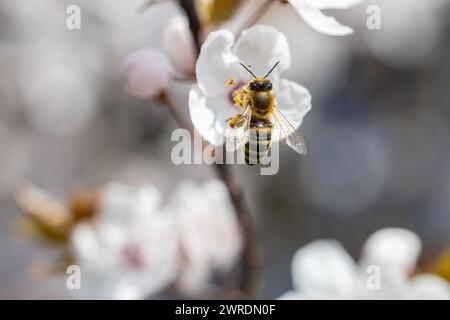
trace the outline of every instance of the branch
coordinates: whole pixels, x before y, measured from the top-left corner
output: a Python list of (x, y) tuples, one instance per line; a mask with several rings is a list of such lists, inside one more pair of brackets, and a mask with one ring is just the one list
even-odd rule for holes
[[(245, 202), (244, 195), (241, 188), (236, 183), (233, 178), (229, 165), (223, 164), (215, 164), (215, 169), (219, 177), (226, 185), (244, 235), (245, 246), (244, 248), (242, 260), (243, 265), (242, 268), (241, 289), (251, 297), (255, 295), (257, 287), (256, 288), (261, 263), (261, 259), (259, 250), (254, 231), (254, 227), (253, 218)], [(224, 157), (226, 154), (224, 150)]]
[(179, 0), (179, 5), (185, 12), (189, 22), (189, 27), (194, 39), (196, 49), (198, 54), (201, 48), (202, 41), (201, 40), (201, 35), (202, 27), (201, 23), (195, 4), (193, 0)]
[[(254, 225), (252, 216), (246, 204), (242, 190), (234, 180), (229, 165), (214, 163), (214, 168), (219, 178), (223, 181), (227, 188), (238, 220), (242, 230), (244, 238), (244, 247), (242, 255), (242, 274), (240, 282), (240, 288), (248, 297), (252, 297), (256, 294), (258, 276), (260, 269), (261, 261), (260, 254), (254, 231)], [(189, 131), (192, 137), (197, 134), (192, 124), (171, 101), (166, 94), (161, 96), (161, 101), (166, 105), (174, 119), (176, 120), (179, 126)], [(208, 145), (205, 141), (203, 147)], [(223, 150), (225, 156), (225, 150)]]
[[(244, 236), (244, 247), (242, 255), (242, 276), (240, 280), (240, 288), (249, 298), (255, 295), (257, 279), (260, 267), (260, 258), (259, 249), (255, 238), (253, 218), (245, 202), (243, 193), (241, 189), (234, 180), (229, 166), (225, 164), (219, 164), (215, 163), (214, 167), (219, 178), (223, 181), (227, 188)], [(201, 37), (202, 26), (195, 4), (193, 0), (179, 0), (179, 4), (186, 14), (189, 22), (190, 30), (194, 39), (197, 50), (197, 55), (200, 51), (202, 42)], [(163, 95), (161, 100), (168, 108), (174, 118), (181, 127), (190, 131), (192, 137), (197, 134), (190, 120), (172, 103), (167, 95)], [(266, 11), (273, 0), (268, 0), (257, 13), (259, 17)], [(226, 155), (225, 149), (223, 150), (224, 158)], [(204, 142), (203, 147), (208, 145)]]

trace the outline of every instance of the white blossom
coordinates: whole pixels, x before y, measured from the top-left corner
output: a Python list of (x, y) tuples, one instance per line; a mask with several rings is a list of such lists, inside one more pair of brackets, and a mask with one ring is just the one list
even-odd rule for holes
[[(317, 240), (298, 250), (293, 259), (292, 266), (293, 289), (280, 297), (280, 299), (450, 299), (450, 285), (444, 279), (432, 274), (423, 274), (410, 276), (416, 264), (420, 252), (421, 244), (419, 237), (411, 231), (397, 228), (390, 228), (380, 230), (370, 237), (364, 246), (361, 261), (357, 264), (339, 243), (333, 240)], [(376, 281), (370, 285), (368, 283), (369, 277), (376, 277), (379, 276), (379, 288)], [(381, 272), (378, 274), (368, 269), (371, 265)]]
[(174, 69), (170, 61), (162, 51), (155, 49), (148, 48), (130, 54), (126, 59), (123, 66), (123, 73), (127, 82), (127, 90), (131, 96), (137, 99), (149, 99), (154, 98), (164, 90), (166, 89), (171, 81), (174, 74)]
[(176, 210), (177, 221), (182, 257), (181, 271), (178, 283), (181, 290), (190, 294), (195, 294), (207, 288), (210, 279), (215, 271), (229, 271), (235, 263), (240, 253), (242, 246), (242, 233), (229, 199), (228, 191), (222, 182), (214, 179), (200, 184), (188, 181), (179, 185), (172, 199), (170, 206)]
[(328, 16), (323, 13), (322, 10), (331, 9), (348, 9), (363, 2), (365, 0), (288, 0), (289, 2), (309, 26), (321, 33), (334, 36), (342, 36), (352, 34), (353, 30), (349, 27), (341, 24), (333, 17)]
[(388, 229), (383, 229), (372, 234), (366, 241), (361, 254), (361, 262), (366, 265), (376, 265), (393, 269), (397, 269), (406, 274), (413, 272), (421, 250), (421, 239), (414, 233), (404, 229), (390, 228)]
[(315, 241), (297, 252), (294, 256), (292, 263), (292, 275), (294, 288), (303, 288), (302, 294), (306, 297), (320, 297), (325, 299), (329, 299), (349, 296), (352, 289), (355, 270), (353, 259), (346, 253), (341, 244), (333, 240), (324, 240), (320, 241)]
[[(232, 93), (251, 80), (251, 76), (239, 63), (252, 66), (252, 72), (258, 76), (263, 76), (279, 60), (279, 65), (270, 75), (277, 101), (277, 107), (296, 129), (300, 126), (305, 115), (311, 109), (311, 97), (307, 89), (294, 82), (279, 77), (291, 65), (291, 57), (288, 42), (285, 36), (277, 30), (268, 26), (258, 25), (243, 31), (236, 41), (234, 36), (229, 30), (221, 30), (210, 33), (203, 45), (196, 66), (197, 84), (191, 88), (189, 96), (189, 104), (190, 116), (197, 131), (209, 142), (214, 145), (220, 145), (224, 143), (224, 138), (228, 125), (226, 120), (238, 113), (243, 112), (232, 102)], [(234, 79), (234, 85), (230, 87), (226, 85), (230, 79)], [(272, 140), (278, 140), (275, 135)]]
[(72, 233), (72, 243), (75, 262), (81, 267), (81, 290), (75, 290), (82, 298), (107, 299), (141, 299), (159, 292), (175, 280), (178, 270), (178, 258), (177, 235), (174, 229), (174, 224), (170, 217), (161, 213), (159, 192), (154, 186), (144, 186), (140, 188), (134, 188), (118, 184), (114, 184), (105, 188), (102, 193), (98, 212), (93, 221), (79, 224)]
[(230, 202), (228, 191), (220, 180), (209, 180), (199, 185), (189, 180), (181, 183), (165, 206), (161, 205), (161, 195), (156, 187), (149, 185), (138, 187), (132, 187), (120, 184), (111, 184), (103, 189), (100, 196), (98, 211), (92, 220), (80, 223), (73, 230), (71, 239), (74, 262), (81, 267), (81, 289), (74, 292), (82, 298), (107, 299), (140, 299), (160, 293), (170, 285), (175, 283), (182, 293), (194, 295), (205, 291), (209, 287), (213, 274), (230, 271), (240, 254), (243, 240), (240, 227)]
[(163, 48), (173, 64), (177, 72), (184, 74), (193, 74), (195, 70), (195, 63), (196, 59), (195, 52), (194, 40), (190, 31), (188, 21), (186, 17), (181, 15), (179, 15), (172, 18), (169, 22), (163, 33)]

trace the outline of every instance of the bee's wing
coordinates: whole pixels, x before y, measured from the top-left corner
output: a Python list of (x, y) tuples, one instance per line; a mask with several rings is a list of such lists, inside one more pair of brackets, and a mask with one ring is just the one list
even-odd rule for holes
[(305, 141), (297, 131), (284, 116), (277, 107), (274, 107), (273, 116), (274, 121), (276, 129), (280, 138), (280, 140), (284, 139), (288, 146), (290, 146), (293, 150), (302, 155), (306, 155), (307, 151), (307, 147)]
[(241, 115), (239, 121), (235, 124), (233, 128), (229, 127), (226, 131), (226, 151), (232, 152), (239, 149), (245, 145), (248, 141), (248, 131), (252, 114), (251, 109), (248, 105)]

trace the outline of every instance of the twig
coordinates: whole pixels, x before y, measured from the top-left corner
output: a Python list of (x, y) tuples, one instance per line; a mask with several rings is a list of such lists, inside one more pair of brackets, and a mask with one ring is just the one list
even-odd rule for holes
[[(234, 180), (229, 166), (225, 164), (219, 164), (215, 163), (214, 167), (219, 178), (223, 181), (227, 188), (244, 236), (244, 247), (242, 255), (242, 276), (240, 280), (240, 288), (249, 298), (253, 297), (255, 293), (257, 276), (259, 273), (260, 266), (259, 249), (255, 238), (253, 221), (252, 216), (245, 202), (244, 196), (241, 189)], [(200, 19), (193, 0), (179, 0), (179, 4), (186, 14), (189, 22), (190, 30), (193, 36), (198, 53), (200, 52), (201, 46), (201, 35), (202, 27)], [(196, 133), (192, 124), (179, 109), (172, 103), (167, 95), (163, 95), (162, 100), (167, 106), (172, 115), (180, 126), (190, 131), (192, 138)], [(224, 158), (226, 155), (225, 149), (223, 150)], [(265, 4), (264, 8), (269, 4)], [(207, 146), (206, 142), (203, 146)], [(272, 0), (267, 1), (272, 3)]]
[[(240, 282), (240, 289), (249, 297), (253, 297), (255, 294), (258, 276), (260, 268), (261, 262), (259, 251), (254, 232), (253, 218), (245, 202), (244, 195), (241, 189), (233, 178), (229, 165), (215, 163), (214, 167), (219, 178), (223, 181), (227, 188), (244, 236), (244, 247), (242, 255), (242, 276)], [(166, 94), (161, 96), (160, 100), (164, 103), (179, 126), (190, 131), (192, 137), (196, 134), (195, 129), (192, 124), (171, 101)], [(205, 147), (207, 143), (202, 144)], [(225, 150), (223, 150), (225, 156)]]
[(163, 92), (159, 97), (159, 101), (166, 106), (171, 114), (171, 115), (180, 127), (188, 130), (191, 134), (192, 137), (194, 133), (194, 128), (192, 124), (190, 122), (178, 109), (174, 104), (167, 93)]
[[(242, 260), (243, 265), (242, 268), (241, 289), (251, 297), (255, 294), (257, 287), (256, 288), (261, 262), (260, 255), (254, 232), (254, 227), (253, 218), (245, 202), (244, 195), (241, 188), (236, 183), (234, 180), (229, 166), (225, 164), (215, 164), (215, 169), (220, 179), (224, 182), (227, 187), (240, 224), (243, 232), (245, 244)], [(224, 152), (224, 156), (226, 156), (225, 151)]]

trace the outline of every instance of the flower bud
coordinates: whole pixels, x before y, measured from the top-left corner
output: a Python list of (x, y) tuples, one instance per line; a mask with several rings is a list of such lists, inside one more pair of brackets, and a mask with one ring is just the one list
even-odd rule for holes
[(195, 69), (195, 61), (196, 63), (194, 40), (190, 32), (188, 22), (186, 17), (180, 15), (172, 18), (165, 30), (163, 36), (163, 47), (177, 71), (184, 74), (193, 74)]
[(156, 49), (148, 48), (128, 55), (123, 66), (123, 73), (127, 82), (127, 92), (134, 98), (144, 100), (154, 98), (160, 94), (169, 84), (174, 73), (173, 66), (164, 53)]

